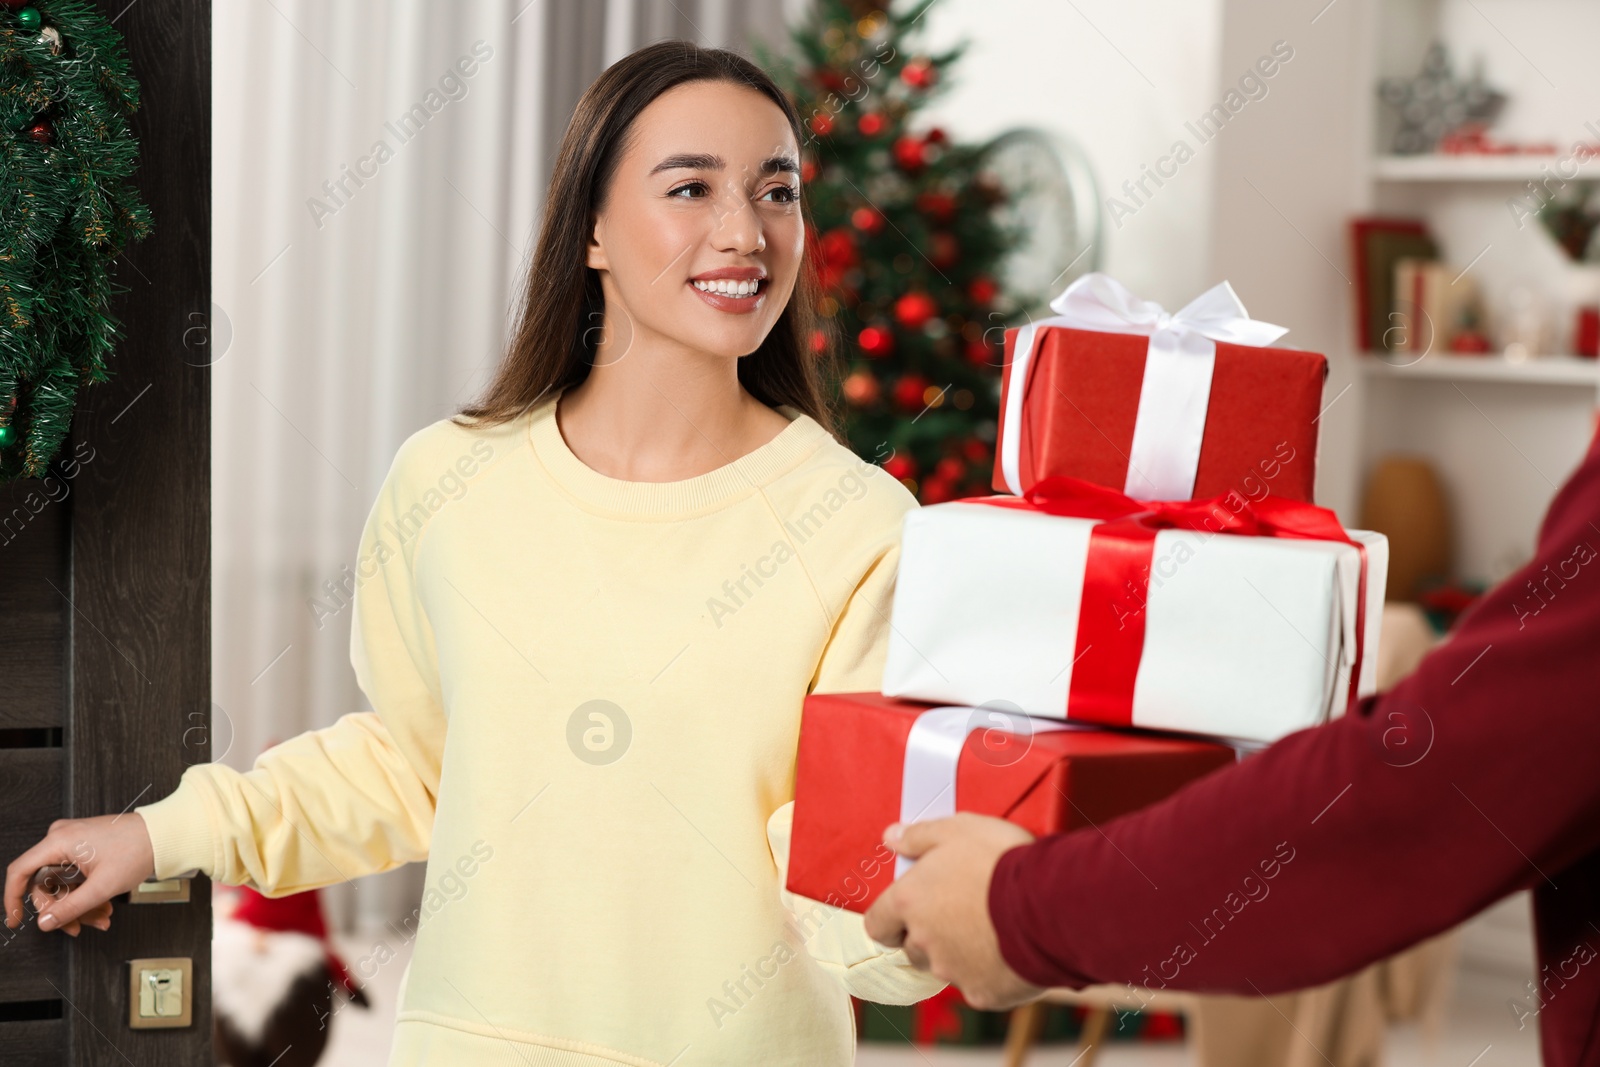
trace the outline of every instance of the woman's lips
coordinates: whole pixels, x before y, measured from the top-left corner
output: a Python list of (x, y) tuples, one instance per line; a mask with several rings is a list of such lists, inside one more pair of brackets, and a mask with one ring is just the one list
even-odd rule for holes
[(768, 286), (768, 280), (762, 279), (756, 291), (748, 296), (732, 296), (703, 290), (694, 285), (692, 281), (686, 283), (696, 295), (712, 307), (718, 310), (735, 314), (752, 312), (758, 308), (763, 300)]

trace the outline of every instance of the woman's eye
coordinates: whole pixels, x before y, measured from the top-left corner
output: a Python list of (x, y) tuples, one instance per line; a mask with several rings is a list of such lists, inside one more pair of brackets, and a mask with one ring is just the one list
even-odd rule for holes
[(678, 194), (686, 190), (699, 189), (709, 192), (709, 188), (704, 182), (698, 181), (693, 181), (669, 191), (668, 197), (674, 197), (688, 199), (696, 197), (679, 197)]
[(777, 202), (782, 203), (794, 203), (798, 199), (796, 191), (793, 187), (785, 185), (773, 188), (770, 192), (782, 194)]

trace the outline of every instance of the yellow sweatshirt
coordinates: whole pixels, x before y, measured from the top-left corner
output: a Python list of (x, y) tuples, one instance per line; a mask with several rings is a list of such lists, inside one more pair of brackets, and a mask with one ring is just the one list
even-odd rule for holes
[[(864, 934), (861, 917), (784, 891), (800, 710), (805, 693), (879, 689), (903, 514), (917, 504), (902, 484), (835, 441), (814, 419), (784, 405), (790, 424), (766, 445), (705, 475), (665, 484), (612, 479), (582, 464), (559, 434), (552, 396), (512, 423), (472, 430), (443, 419), (413, 434), (400, 448), (368, 518), (358, 551), (351, 657), (359, 684), (372, 706), (266, 750), (247, 773), (216, 763), (188, 767), (173, 794), (137, 809), (150, 829), (158, 878), (197, 868), (217, 881), (279, 896), (427, 860), (424, 899), (406, 926), (414, 953), (403, 977), (391, 1067), (550, 1067), (851, 1064), (855, 1027), (847, 994), (882, 1003), (914, 1003), (943, 986)], [(378, 956), (348, 961), (359, 980), (393, 963)]]

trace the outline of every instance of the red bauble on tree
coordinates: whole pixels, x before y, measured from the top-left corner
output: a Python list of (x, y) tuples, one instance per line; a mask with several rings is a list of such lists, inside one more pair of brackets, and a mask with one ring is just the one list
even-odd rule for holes
[(917, 468), (913, 459), (905, 453), (896, 453), (885, 460), (882, 465), (885, 471), (897, 479), (914, 479), (917, 474)]
[(968, 294), (974, 303), (983, 306), (989, 305), (995, 298), (998, 292), (998, 287), (992, 279), (986, 276), (979, 276), (968, 285)]
[(888, 357), (894, 350), (892, 331), (876, 326), (867, 326), (862, 329), (857, 337), (857, 344), (867, 356), (880, 359)]
[(866, 407), (878, 402), (882, 392), (881, 385), (876, 376), (864, 370), (854, 372), (845, 378), (841, 386), (842, 393), (848, 402), (858, 407)]
[(917, 209), (936, 224), (944, 225), (953, 220), (957, 207), (957, 202), (955, 197), (947, 193), (934, 190), (919, 193), (915, 201)]
[(913, 372), (903, 376), (897, 380), (893, 388), (893, 397), (896, 404), (904, 410), (919, 411), (927, 406), (926, 395), (929, 386), (929, 380), (921, 374)]
[(965, 357), (971, 365), (981, 367), (997, 366), (999, 354), (991, 344), (980, 338), (975, 340), (968, 341), (965, 347)]
[(952, 234), (940, 231), (933, 234), (930, 241), (929, 260), (935, 267), (944, 270), (954, 266), (960, 255), (959, 241)]
[(869, 235), (875, 235), (883, 229), (885, 222), (884, 216), (876, 208), (869, 206), (862, 206), (853, 211), (851, 217), (852, 224), (863, 233)]
[(815, 115), (811, 120), (809, 125), (813, 133), (819, 136), (826, 136), (831, 133), (834, 125), (832, 116), (824, 113)]
[(921, 170), (927, 164), (927, 146), (923, 140), (913, 135), (907, 134), (895, 140), (892, 150), (893, 158), (898, 166), (907, 171), (914, 172)]
[(903, 295), (895, 302), (894, 313), (896, 320), (908, 329), (920, 329), (939, 312), (938, 304), (926, 292), (912, 291)]
[(920, 90), (925, 90), (931, 87), (937, 79), (937, 71), (926, 57), (919, 57), (908, 62), (901, 72), (901, 78), (907, 85)]
[(985, 442), (977, 438), (969, 438), (962, 443), (962, 453), (969, 462), (976, 465), (985, 465), (991, 460), (991, 447)]
[(873, 137), (883, 132), (887, 125), (887, 121), (881, 113), (875, 112), (866, 112), (860, 116), (857, 122), (857, 128), (860, 134), (866, 137)]
[(812, 183), (818, 176), (820, 172), (819, 168), (815, 161), (809, 158), (802, 159), (800, 170), (800, 176), (803, 183), (808, 184)]

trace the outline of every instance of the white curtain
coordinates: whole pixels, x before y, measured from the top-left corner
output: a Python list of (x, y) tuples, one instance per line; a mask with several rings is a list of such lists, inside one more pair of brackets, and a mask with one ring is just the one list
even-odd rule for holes
[[(554, 152), (578, 97), (609, 62), (664, 36), (744, 49), (753, 36), (781, 45), (784, 24), (807, 0), (451, 0), (218, 0), (213, 12), (213, 687), (214, 757), (245, 769), (266, 746), (366, 706), (349, 669), (348, 574), (363, 521), (398, 445), (411, 432), (451, 412), (484, 384), (502, 349)], [(421, 864), (326, 893), (331, 920), (341, 928), (402, 917), (417, 904)]]

